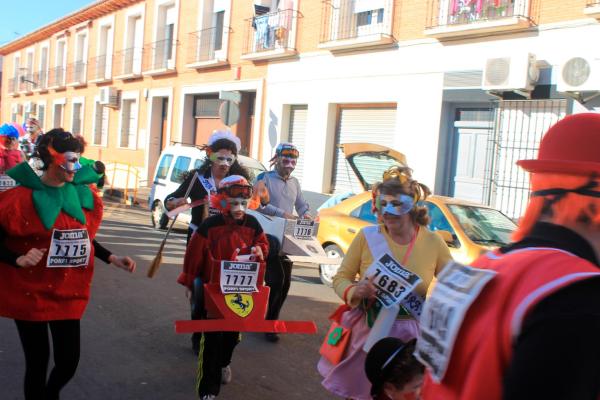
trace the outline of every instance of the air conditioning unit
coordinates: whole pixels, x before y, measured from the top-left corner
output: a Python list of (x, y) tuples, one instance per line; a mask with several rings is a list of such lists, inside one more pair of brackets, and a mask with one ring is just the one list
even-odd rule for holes
[(556, 83), (558, 92), (564, 92), (600, 91), (600, 61), (589, 57), (575, 56), (567, 59), (560, 65)]
[(513, 90), (526, 91), (532, 91), (539, 78), (539, 69), (536, 64), (536, 57), (532, 54), (527, 53), (525, 54), (494, 58), (487, 59), (483, 73), (482, 86), (482, 90), (499, 91), (509, 91)]
[(108, 107), (112, 107), (117, 108), (119, 104), (119, 91), (114, 87), (102, 87), (100, 90), (100, 101), (99, 99), (100, 104)]

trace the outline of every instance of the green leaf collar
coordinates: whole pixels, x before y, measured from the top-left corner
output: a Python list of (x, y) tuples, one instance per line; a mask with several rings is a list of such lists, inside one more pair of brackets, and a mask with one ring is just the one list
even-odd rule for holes
[(41, 221), (46, 229), (52, 228), (61, 210), (83, 224), (87, 222), (82, 208), (93, 210), (94, 206), (93, 195), (91, 190), (88, 185), (93, 183), (97, 183), (99, 177), (90, 166), (83, 166), (75, 175), (72, 183), (67, 182), (61, 187), (46, 186), (27, 163), (23, 162), (8, 171), (6, 173), (20, 185), (32, 189), (32, 197), (34, 206)]

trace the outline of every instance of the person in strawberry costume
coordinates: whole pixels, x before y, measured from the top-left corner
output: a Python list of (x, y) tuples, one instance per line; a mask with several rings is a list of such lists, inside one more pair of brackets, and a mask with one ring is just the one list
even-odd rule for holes
[[(99, 176), (90, 166), (82, 167), (79, 158), (84, 149), (82, 143), (61, 128), (50, 131), (38, 142), (38, 152), (44, 165), (42, 175), (38, 176), (27, 163), (21, 163), (6, 173), (19, 185), (0, 194), (0, 317), (14, 319), (25, 355), (26, 367), (24, 388), (26, 400), (58, 400), (60, 391), (74, 375), (79, 361), (80, 347), (80, 321), (88, 303), (95, 257), (132, 273), (137, 265), (131, 258), (116, 256), (94, 240), (102, 218), (103, 206), (94, 186)], [(51, 332), (55, 364), (48, 378), (49, 345), (48, 330)]]

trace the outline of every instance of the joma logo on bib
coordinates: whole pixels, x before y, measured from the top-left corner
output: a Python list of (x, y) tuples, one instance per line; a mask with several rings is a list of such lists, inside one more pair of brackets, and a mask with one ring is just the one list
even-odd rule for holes
[(58, 237), (58, 240), (67, 240), (82, 239), (86, 236), (84, 236), (84, 232), (80, 230), (76, 231), (66, 232), (60, 232), (60, 237)]

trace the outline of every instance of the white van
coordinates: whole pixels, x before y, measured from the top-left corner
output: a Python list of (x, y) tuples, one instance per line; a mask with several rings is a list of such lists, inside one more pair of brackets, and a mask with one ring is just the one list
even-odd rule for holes
[[(154, 175), (153, 185), (149, 195), (148, 203), (151, 211), (151, 221), (154, 228), (159, 229), (165, 229), (168, 222), (168, 218), (165, 214), (164, 199), (178, 188), (183, 180), (183, 174), (190, 170), (198, 168), (203, 164), (206, 156), (205, 152), (194, 146), (181, 144), (175, 144), (165, 148), (160, 156)], [(239, 155), (238, 160), (242, 166), (246, 167), (250, 171), (252, 179), (266, 169), (259, 161), (245, 156)], [(181, 213), (178, 218), (179, 222), (189, 223), (191, 219), (191, 213), (188, 209), (185, 213)]]

